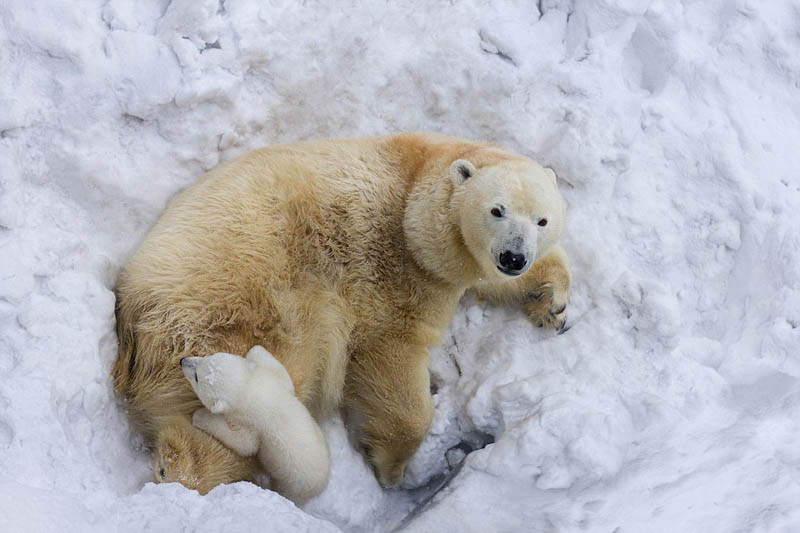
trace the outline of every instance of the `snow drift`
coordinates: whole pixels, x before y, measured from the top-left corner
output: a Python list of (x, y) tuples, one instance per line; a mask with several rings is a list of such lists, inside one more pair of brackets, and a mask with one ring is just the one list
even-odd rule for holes
[[(169, 0), (58, 2), (5, 1), (0, 6), (0, 525), (2, 531), (348, 530), (477, 531), (547, 530), (632, 531), (780, 531), (800, 528), (800, 120), (800, 6), (789, 0), (646, 1), (642, 0), (546, 0), (508, 3), (458, 2), (336, 3), (241, 0)], [(564, 243), (574, 265), (569, 332), (559, 335), (534, 329), (520, 313), (467, 299), (433, 356), (436, 411), (435, 427), (411, 464), (404, 490), (382, 491), (336, 419), (325, 423), (334, 462), (330, 488), (302, 511), (276, 494), (245, 483), (220, 487), (204, 497), (175, 485), (151, 485), (149, 458), (112, 391), (109, 369), (115, 357), (113, 286), (116, 274), (171, 196), (216, 164), (250, 148), (309, 138), (373, 135), (418, 129), (496, 141), (556, 169), (571, 217)], [(432, 491), (460, 467), (456, 476), (431, 499)]]

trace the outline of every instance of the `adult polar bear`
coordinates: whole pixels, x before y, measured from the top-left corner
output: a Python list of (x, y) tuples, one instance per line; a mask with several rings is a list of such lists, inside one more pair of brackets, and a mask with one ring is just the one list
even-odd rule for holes
[[(204, 493), (220, 483), (252, 478), (255, 462), (240, 457), (191, 424), (191, 414), (202, 406), (178, 366), (181, 358), (223, 352), (243, 355), (255, 345), (262, 345), (284, 364), (304, 405), (317, 419), (342, 404), (356, 413), (365, 449), (381, 485), (392, 486), (402, 480), (405, 465), (428, 431), (432, 415), (428, 368), (428, 347), (438, 343), (464, 291), (471, 288), (490, 300), (521, 304), (536, 325), (563, 327), (570, 281), (566, 256), (557, 243), (565, 223), (565, 209), (553, 172), (524, 157), (494, 145), (427, 134), (404, 134), (377, 138), (307, 142), (255, 150), (217, 167), (175, 198), (121, 273), (117, 288), (117, 326), (120, 346), (113, 372), (118, 393), (125, 397), (133, 423), (154, 446), (169, 437), (171, 454), (184, 455), (180, 483)], [(170, 480), (164, 468), (157, 468), (156, 480)], [(195, 458), (196, 472), (186, 475), (189, 458)]]

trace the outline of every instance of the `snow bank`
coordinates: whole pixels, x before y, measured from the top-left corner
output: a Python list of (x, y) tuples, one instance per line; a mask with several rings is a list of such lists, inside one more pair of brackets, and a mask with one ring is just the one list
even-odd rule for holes
[[(0, 529), (10, 531), (336, 530), (391, 529), (416, 507), (404, 526), (413, 531), (606, 530), (631, 531), (776, 531), (800, 528), (800, 132), (800, 8), (792, 0), (675, 2), (634, 0), (554, 0), (489, 4), (477, 1), (340, 4), (244, 0), (107, 0), (76, 3), (5, 0), (0, 8)], [(574, 283), (569, 332), (559, 336), (533, 328), (519, 313), (467, 299), (435, 354), (432, 372), (437, 389), (434, 429), (409, 468), (408, 490), (382, 491), (349, 441), (340, 420), (326, 424), (334, 459), (332, 486), (303, 512), (275, 494), (244, 483), (218, 488), (205, 498), (175, 485), (149, 485), (149, 459), (110, 389), (109, 370), (115, 356), (112, 286), (116, 273), (172, 195), (216, 164), (252, 147), (309, 138), (380, 134), (411, 130), (426, 130), (497, 141), (556, 168), (571, 214), (565, 246), (572, 258)], [(463, 458), (463, 467), (431, 501), (428, 496)]]

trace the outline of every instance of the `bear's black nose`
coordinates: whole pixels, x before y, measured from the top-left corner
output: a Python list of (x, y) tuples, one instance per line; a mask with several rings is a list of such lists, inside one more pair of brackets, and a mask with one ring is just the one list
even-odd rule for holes
[(523, 269), (527, 262), (526, 257), (522, 254), (514, 253), (508, 250), (506, 250), (499, 255), (500, 266), (507, 272), (516, 272)]

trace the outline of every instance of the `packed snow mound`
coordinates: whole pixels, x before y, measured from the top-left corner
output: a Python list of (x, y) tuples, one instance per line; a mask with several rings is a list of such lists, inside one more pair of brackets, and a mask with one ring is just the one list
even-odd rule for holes
[[(78, 3), (5, 0), (0, 9), (0, 531), (350, 530), (471, 531), (571, 530), (606, 531), (783, 531), (800, 529), (800, 95), (800, 8), (793, 0), (751, 1), (549, 0), (492, 4), (476, 1), (343, 4), (252, 0), (97, 0)], [(118, 271), (172, 196), (214, 165), (251, 148), (303, 139), (370, 135), (418, 130), (496, 141), (555, 168), (570, 210), (565, 243), (574, 268), (569, 331), (561, 335), (535, 329), (520, 313), (467, 298), (432, 359), (436, 414), (432, 432), (410, 465), (404, 490), (382, 491), (337, 418), (325, 423), (334, 462), (330, 488), (302, 511), (276, 494), (246, 483), (217, 488), (204, 498), (177, 485), (151, 485), (149, 457), (113, 394), (109, 371), (116, 354), (113, 287)]]

